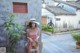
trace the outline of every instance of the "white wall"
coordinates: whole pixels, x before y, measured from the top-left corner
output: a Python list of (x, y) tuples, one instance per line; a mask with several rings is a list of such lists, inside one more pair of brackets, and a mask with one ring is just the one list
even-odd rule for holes
[(51, 18), (54, 24), (55, 22), (54, 14), (53, 14), (47, 10), (43, 8), (42, 9), (42, 16), (46, 16), (50, 18), (47, 18), (47, 25), (50, 21)]
[(79, 25), (80, 17), (80, 10), (77, 10), (76, 15), (77, 13), (78, 23), (78, 28), (80, 28), (80, 23)]
[(58, 26), (62, 27), (64, 22), (68, 24), (68, 28), (71, 24), (74, 28), (80, 28), (79, 19), (80, 21), (80, 14), (79, 16), (80, 12), (80, 11), (76, 11), (78, 12), (76, 14), (78, 15), (73, 16), (75, 15), (68, 15), (64, 16), (66, 15), (60, 16), (56, 16), (56, 18), (60, 18), (61, 20), (60, 21), (56, 21), (56, 22), (58, 25)]

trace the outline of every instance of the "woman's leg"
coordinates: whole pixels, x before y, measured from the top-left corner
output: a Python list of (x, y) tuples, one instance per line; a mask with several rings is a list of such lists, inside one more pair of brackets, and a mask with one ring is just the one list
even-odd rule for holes
[(35, 53), (38, 53), (38, 46), (37, 41), (35, 47), (34, 45)]
[(28, 53), (32, 53), (31, 50), (32, 49), (31, 42), (28, 46)]
[(35, 50), (36, 48), (35, 53), (38, 53), (38, 47), (35, 48)]

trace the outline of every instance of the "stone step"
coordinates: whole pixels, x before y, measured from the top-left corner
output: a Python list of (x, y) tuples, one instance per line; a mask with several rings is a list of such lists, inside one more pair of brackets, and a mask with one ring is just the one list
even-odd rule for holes
[(6, 53), (6, 47), (0, 47), (0, 53)]

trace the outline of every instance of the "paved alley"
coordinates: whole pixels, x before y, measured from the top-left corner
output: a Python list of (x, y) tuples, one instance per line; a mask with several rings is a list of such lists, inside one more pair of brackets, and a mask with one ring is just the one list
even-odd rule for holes
[(42, 38), (43, 46), (42, 53), (80, 53), (80, 49), (76, 49), (76, 48), (75, 45), (76, 47), (75, 42), (71, 36), (71, 34), (67, 34), (57, 35), (49, 36), (46, 34), (42, 33)]

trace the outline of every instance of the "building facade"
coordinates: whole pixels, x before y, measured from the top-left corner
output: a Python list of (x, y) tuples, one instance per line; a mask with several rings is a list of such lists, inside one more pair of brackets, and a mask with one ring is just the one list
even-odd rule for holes
[[(30, 20), (31, 18), (35, 18), (37, 22), (41, 23), (41, 0), (0, 0), (0, 40), (1, 44), (0, 42), (0, 47), (6, 47), (7, 42), (8, 38), (7, 40), (7, 35), (4, 30), (5, 26), (4, 25), (6, 18), (10, 17), (9, 16), (9, 13), (13, 13), (11, 14), (15, 15), (14, 23), (18, 23), (20, 25), (25, 25), (25, 21), (26, 22)], [(23, 45), (19, 47), (18, 47), (17, 52), (18, 53), (24, 53), (24, 50), (26, 50), (22, 48), (21, 47), (22, 47), (26, 46), (24, 44), (24, 42), (22, 43), (21, 42), (18, 46), (21, 45), (21, 44)], [(21, 49), (22, 50), (20, 50), (18, 49)], [(27, 26), (25, 26), (25, 27), (26, 27)], [(21, 37), (22, 37), (22, 36), (21, 35)], [(41, 37), (40, 38), (41, 40)], [(22, 41), (23, 41), (23, 40), (22, 39)]]
[(38, 22), (40, 22), (41, 14), (41, 0), (37, 1), (39, 0), (0, 0), (0, 4), (2, 5), (0, 9), (2, 11), (4, 11), (9, 12), (14, 14), (15, 16), (16, 17), (14, 22), (18, 23), (22, 25), (24, 25), (24, 21), (25, 22), (32, 18), (36, 18)]
[[(62, 8), (59, 6), (47, 6), (46, 9), (55, 15), (53, 17), (55, 20), (54, 25), (56, 30), (55, 31), (55, 32), (62, 31), (72, 30), (76, 29), (80, 29), (80, 18), (78, 17), (80, 17), (79, 13), (80, 14), (79, 10), (76, 11), (76, 13), (74, 9), (74, 11), (75, 13), (69, 11), (66, 11), (69, 9), (66, 10)], [(64, 5), (64, 7), (65, 7), (65, 6)], [(71, 8), (70, 9), (71, 11)], [(73, 9), (73, 8), (72, 7), (72, 9)]]
[(42, 22), (42, 25), (47, 25), (50, 21), (51, 19), (53, 24), (55, 23), (55, 21), (54, 14), (53, 14), (44, 8), (42, 8), (42, 20), (41, 18)]
[[(67, 18), (67, 17), (66, 15), (66, 20), (68, 20), (68, 19), (72, 21), (67, 21), (70, 23), (72, 23), (73, 27), (76, 28), (80, 28), (80, 22), (79, 24), (80, 20), (80, 14), (79, 16), (80, 12), (80, 4), (77, 2), (61, 2), (58, 6), (67, 11), (72, 13), (76, 13), (76, 16), (71, 16)], [(62, 15), (61, 17), (63, 17)], [(72, 19), (73, 20), (71, 20), (71, 19)]]
[[(52, 17), (53, 19), (55, 21), (53, 22), (55, 26), (58, 30), (64, 31), (64, 30), (67, 30), (70, 29), (71, 31), (72, 29), (80, 29), (80, 15), (79, 14), (80, 14), (80, 2), (77, 2), (78, 0), (51, 0), (51, 2), (49, 2), (47, 0), (45, 0), (48, 3), (48, 5), (46, 5), (46, 7), (48, 6), (51, 6), (52, 7), (46, 8), (47, 10), (46, 10), (47, 17)], [(58, 3), (57, 6), (53, 4), (51, 2), (55, 2), (55, 3)], [(47, 19), (50, 20), (47, 18)], [(49, 4), (49, 3), (51, 3)], [(52, 12), (50, 13), (50, 12)], [(53, 13), (51, 14), (51, 13)], [(75, 1), (76, 1), (76, 2)], [(48, 10), (48, 11), (47, 11)], [(45, 13), (44, 13), (45, 14)], [(59, 29), (58, 28), (59, 28)]]

